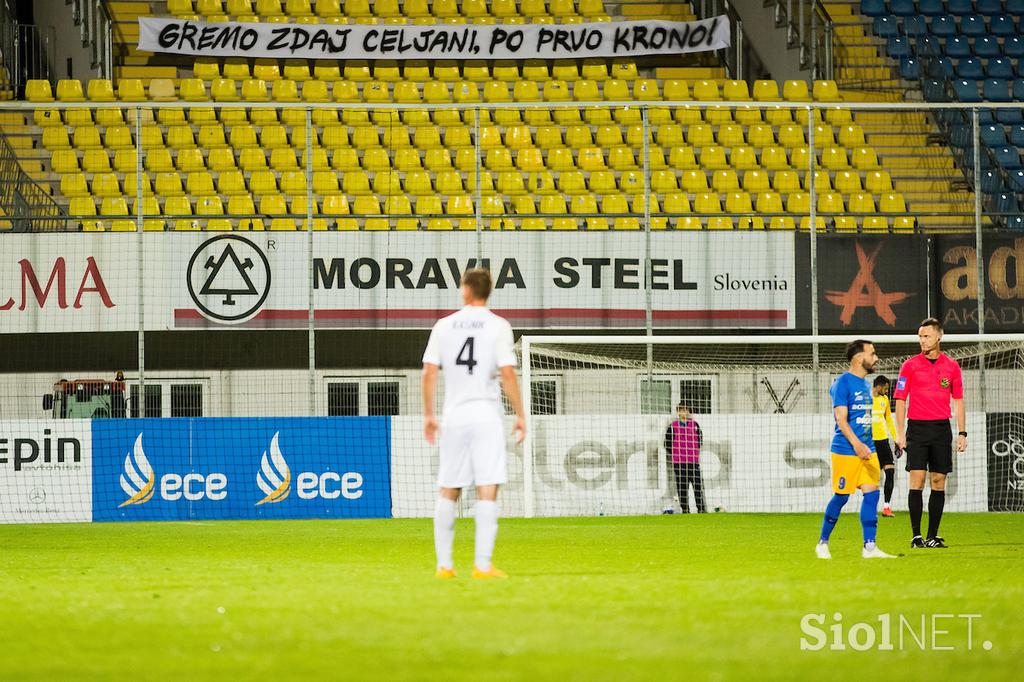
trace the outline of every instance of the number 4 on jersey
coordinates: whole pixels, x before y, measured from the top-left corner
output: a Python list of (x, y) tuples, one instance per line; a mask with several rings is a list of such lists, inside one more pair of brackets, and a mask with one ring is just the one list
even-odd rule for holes
[(469, 374), (472, 375), (474, 367), (478, 363), (474, 358), (474, 337), (467, 338), (459, 352), (456, 359), (456, 365), (465, 365)]

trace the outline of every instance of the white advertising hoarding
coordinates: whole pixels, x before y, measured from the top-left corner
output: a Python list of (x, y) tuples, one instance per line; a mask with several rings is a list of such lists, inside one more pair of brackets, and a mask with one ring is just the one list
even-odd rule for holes
[(92, 445), (91, 420), (44, 421), (39, 419), (38, 420), (0, 421), (0, 523), (15, 523), (92, 522)]

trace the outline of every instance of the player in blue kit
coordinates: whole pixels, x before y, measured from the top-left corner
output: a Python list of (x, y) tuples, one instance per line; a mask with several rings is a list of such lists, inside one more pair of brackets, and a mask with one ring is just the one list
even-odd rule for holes
[(823, 559), (831, 559), (828, 542), (843, 507), (855, 490), (861, 490), (863, 497), (860, 513), (864, 542), (862, 552), (863, 558), (894, 558), (876, 546), (880, 472), (879, 462), (875, 450), (872, 429), (872, 411), (873, 403), (872, 386), (865, 378), (874, 370), (879, 360), (871, 341), (859, 339), (848, 344), (845, 355), (850, 363), (849, 370), (838, 378), (830, 388), (835, 424), (831, 450), (833, 496), (826, 508), (819, 542), (816, 547), (817, 557)]

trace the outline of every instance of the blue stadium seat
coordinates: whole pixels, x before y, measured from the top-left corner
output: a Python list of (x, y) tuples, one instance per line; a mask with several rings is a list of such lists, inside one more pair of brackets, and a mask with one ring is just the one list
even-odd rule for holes
[(1015, 75), (1013, 63), (1010, 59), (1004, 58), (995, 58), (989, 60), (986, 69), (987, 75), (992, 78), (1001, 78), (1009, 80), (1013, 79)]
[(920, 66), (918, 60), (908, 57), (903, 57), (900, 61), (900, 77), (906, 80), (912, 80), (917, 81), (920, 77)]
[(998, 214), (1012, 214), (1020, 212), (1020, 205), (1015, 195), (1011, 193), (999, 193), (992, 196), (992, 211)]
[[(1009, 109), (1001, 109), (996, 112), (995, 119), (1001, 123), (1013, 126), (1024, 124), (1024, 112), (1018, 108), (1011, 108)], [(1024, 102), (1024, 80), (1019, 79), (1012, 82), (1012, 101), (1020, 102)]]
[(925, 16), (934, 17), (945, 13), (945, 9), (942, 0), (920, 0), (918, 7), (920, 13)]
[(1004, 14), (1000, 14), (991, 18), (990, 23), (990, 31), (992, 35), (1003, 37), (1008, 37), (1016, 35), (1018, 31), (1012, 18), (1008, 15)]
[(980, 135), (982, 143), (989, 148), (1007, 147), (1008, 142), (1004, 127), (1000, 125), (989, 124), (991, 125), (982, 126), (980, 130)]
[(977, 81), (973, 80), (957, 79), (952, 82), (955, 96), (958, 101), (968, 103), (982, 102), (982, 100), (978, 91)]
[(861, 13), (866, 16), (871, 17), (878, 17), (889, 13), (884, 0), (861, 0)]
[(890, 11), (894, 14), (903, 17), (914, 16), (918, 14), (918, 11), (914, 0), (890, 0)]
[(931, 19), (930, 28), (931, 33), (936, 36), (945, 37), (956, 35), (959, 33), (955, 18), (951, 15), (946, 14), (935, 17)]
[(986, 35), (988, 32), (984, 18), (980, 15), (974, 14), (961, 17), (960, 25), (962, 34), (972, 37)]
[(972, 0), (948, 0), (947, 7), (949, 13), (959, 16), (971, 14), (974, 12), (972, 4)]
[(1015, 147), (1004, 146), (993, 150), (996, 162), (999, 166), (1007, 170), (1018, 170), (1024, 168), (1024, 164), (1021, 163), (1019, 149)]
[(1006, 229), (1013, 231), (1024, 231), (1024, 216), (1018, 216), (1010, 216), (1006, 218)]
[(878, 37), (885, 38), (900, 35), (900, 28), (897, 17), (890, 15), (874, 18), (873, 31)]
[(955, 73), (953, 61), (947, 57), (930, 59), (927, 63), (927, 72), (929, 76), (940, 80), (953, 77)]
[(955, 124), (950, 127), (950, 146), (960, 150), (972, 148), (972, 126), (968, 124), (959, 123), (961, 124)]
[(966, 58), (972, 56), (972, 52), (970, 44), (967, 38), (958, 35), (950, 37), (945, 40), (945, 52), (946, 56), (954, 58)]
[(1010, 102), (1009, 84), (1007, 80), (1003, 79), (986, 79), (983, 84), (983, 96), (985, 100), (995, 102)]
[(1022, 148), (1024, 148), (1024, 125), (1011, 125), (1009, 136), (1008, 135), (1009, 144)]
[(1013, 97), (1015, 101), (1020, 101), (1024, 102), (1024, 79), (1016, 79), (1012, 85), (1012, 89)]
[[(921, 57), (938, 57), (943, 55), (943, 48), (939, 40), (934, 37), (929, 35), (919, 37), (916, 44), (917, 50), (917, 55)], [(963, 56), (970, 56), (968, 47), (968, 53)]]
[(1024, 38), (1018, 35), (1006, 38), (1003, 47), (1003, 55), (1012, 59), (1019, 59), (1024, 58)]
[[(993, 168), (993, 163), (988, 154), (981, 153), (980, 158), (980, 167), (983, 172), (986, 170)], [(973, 172), (974, 166), (974, 158), (973, 153), (964, 153), (962, 156), (963, 165), (969, 170)]]
[(1018, 16), (1024, 16), (1024, 0), (1007, 0), (1005, 10), (1007, 13)]
[(936, 79), (927, 79), (922, 84), (922, 90), (925, 101), (932, 102), (942, 102), (948, 100), (943, 82)]
[(987, 170), (981, 172), (980, 183), (981, 191), (986, 194), (995, 194), (1005, 192), (1006, 188), (1003, 182), (1001, 174), (993, 170)]
[(960, 78), (967, 79), (979, 80), (984, 78), (984, 71), (981, 59), (973, 58), (960, 59), (957, 64), (956, 69), (956, 73)]
[(895, 59), (910, 56), (910, 49), (908, 39), (902, 36), (890, 36), (887, 41), (886, 51), (889, 56)]
[[(1009, 186), (1010, 189), (1015, 192), (1024, 192), (1024, 170), (1018, 170), (1007, 173)], [(996, 192), (1001, 191), (1001, 189), (997, 189)]]
[(1002, 0), (976, 0), (976, 11), (983, 15), (992, 16), (1003, 13)]
[(974, 41), (974, 53), (976, 56), (990, 58), (1002, 56), (1002, 51), (998, 39), (989, 35), (976, 37)]
[(909, 16), (904, 19), (903, 24), (904, 33), (909, 37), (914, 37), (929, 34), (929, 29), (925, 16), (918, 15), (916, 16)]

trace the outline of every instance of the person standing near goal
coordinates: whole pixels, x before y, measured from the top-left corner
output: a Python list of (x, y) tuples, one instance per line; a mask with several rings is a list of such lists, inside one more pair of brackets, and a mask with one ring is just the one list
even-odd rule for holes
[[(520, 444), (525, 435), (524, 411), (515, 372), (516, 360), (511, 324), (486, 308), (493, 282), (488, 270), (476, 267), (463, 273), (460, 290), (464, 305), (462, 309), (439, 320), (433, 327), (423, 357), (422, 389), (425, 439), (432, 445), (439, 439), (440, 461), (438, 477), (439, 495), (435, 506), (434, 531), (438, 578), (455, 577), (452, 555), (457, 501), (464, 486), (475, 485), (478, 501), (475, 506), (475, 547), (474, 578), (505, 578), (505, 574), (491, 564), (498, 526), (499, 509), (497, 503), (498, 487), (507, 482), (506, 447), (501, 392), (503, 388), (516, 414), (514, 432)], [(433, 414), (439, 369), (443, 371), (445, 384), (444, 404), (441, 425)]]
[[(919, 326), (918, 334), (921, 353), (905, 361), (900, 370), (894, 394), (896, 409), (897, 447), (906, 449), (909, 478), (908, 506), (913, 535), (911, 548), (947, 548), (945, 541), (938, 533), (944, 507), (946, 478), (953, 468), (950, 400), (953, 406), (958, 427), (956, 452), (965, 452), (967, 444), (962, 374), (959, 364), (939, 350), (944, 328), (936, 318), (926, 318)], [(927, 540), (921, 537), (921, 521), (923, 513), (923, 490), (926, 470), (930, 472), (929, 521)]]
[(832, 484), (834, 494), (826, 507), (820, 538), (816, 548), (817, 558), (830, 559), (829, 538), (838, 520), (840, 512), (852, 493), (859, 489), (863, 495), (860, 514), (864, 542), (862, 552), (862, 558), (894, 558), (876, 546), (880, 471), (872, 434), (872, 386), (865, 380), (879, 362), (872, 342), (858, 338), (847, 345), (846, 356), (850, 364), (848, 371), (835, 380), (830, 389), (835, 425), (831, 448)]

